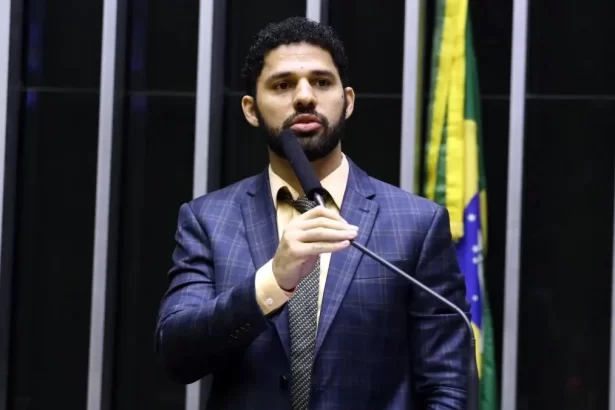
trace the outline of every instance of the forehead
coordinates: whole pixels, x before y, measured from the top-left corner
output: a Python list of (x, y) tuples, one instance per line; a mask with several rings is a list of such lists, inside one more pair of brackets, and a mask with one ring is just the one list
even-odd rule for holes
[(311, 44), (301, 43), (282, 45), (272, 50), (265, 56), (263, 68), (261, 75), (262, 78), (267, 78), (268, 76), (277, 72), (289, 72), (299, 75), (316, 70), (329, 70), (337, 74), (337, 69), (329, 52), (320, 47)]

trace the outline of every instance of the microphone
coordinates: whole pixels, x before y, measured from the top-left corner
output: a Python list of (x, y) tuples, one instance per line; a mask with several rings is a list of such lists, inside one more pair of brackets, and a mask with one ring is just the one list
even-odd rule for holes
[(320, 182), (316, 176), (307, 158), (294, 133), (289, 130), (284, 130), (280, 135), (280, 141), (285, 155), (298, 179), (301, 186), (305, 194), (310, 200), (314, 201), (320, 205), (325, 207), (325, 202), (323, 196), (324, 190)]
[[(478, 410), (478, 394), (479, 394), (475, 353), (475, 339), (473, 329), (470, 321), (461, 309), (408, 274), (374, 253), (362, 245), (354, 241), (350, 241), (351, 245), (362, 252), (423, 290), (449, 307), (462, 317), (468, 329), (470, 336), (471, 357), (468, 375), (467, 402), (467, 409), (472, 410)], [(294, 171), (305, 194), (309, 199), (324, 207), (325, 203), (323, 196), (324, 189), (315, 174), (295, 134), (290, 130), (283, 130), (280, 135), (280, 141), (285, 155)]]

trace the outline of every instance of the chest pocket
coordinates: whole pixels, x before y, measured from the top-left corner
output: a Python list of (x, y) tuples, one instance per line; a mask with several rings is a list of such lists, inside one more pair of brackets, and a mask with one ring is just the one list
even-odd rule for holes
[[(406, 312), (404, 306), (408, 304), (409, 291), (409, 285), (407, 280), (371, 258), (364, 256), (351, 282), (344, 299), (343, 306), (348, 308), (347, 317), (350, 323), (357, 323), (357, 327), (367, 324), (374, 328), (386, 327), (389, 331), (394, 333), (401, 329), (399, 323), (404, 323)], [(387, 261), (403, 271), (409, 274), (408, 269), (410, 263), (406, 260), (389, 260)]]

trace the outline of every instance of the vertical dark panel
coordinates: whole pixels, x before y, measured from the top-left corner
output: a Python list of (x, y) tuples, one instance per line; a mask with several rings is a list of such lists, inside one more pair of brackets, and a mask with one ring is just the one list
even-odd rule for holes
[(241, 109), (241, 97), (246, 93), (240, 74), (246, 54), (254, 36), (269, 23), (293, 16), (304, 16), (306, 11), (305, 0), (278, 0), (268, 1), (267, 7), (263, 7), (262, 3), (233, 0), (228, 0), (226, 6), (226, 34), (225, 81), (226, 87), (225, 98), (222, 149), (222, 164), (221, 185), (226, 186), (243, 178), (262, 171), (268, 162), (266, 143), (252, 127), (248, 125)]
[(608, 407), (611, 312), (613, 229), (613, 187), (615, 140), (612, 135), (615, 124), (612, 114), (615, 108), (615, 82), (612, 75), (613, 52), (607, 38), (612, 37), (613, 29), (608, 23), (614, 9), (612, 2), (599, 2), (579, 13), (575, 2), (529, 2), (528, 60), (524, 178), (518, 360), (518, 409), (544, 408), (571, 409)]
[(497, 382), (496, 385), (499, 391), (502, 371), (506, 371), (502, 366), (503, 326), (505, 290), (504, 283), (506, 236), (506, 223), (508, 192), (509, 121), (511, 62), (512, 44), (513, 0), (500, 0), (496, 2), (485, 0), (477, 0), (469, 3), (472, 22), (474, 45), (477, 62), (481, 102), (483, 141), (483, 152), (487, 184), (488, 241), (485, 262), (485, 279), (493, 320)]
[(392, 0), (385, 2), (374, 0), (358, 2), (349, 0), (329, 1), (328, 17), (329, 23), (336, 31), (344, 43), (349, 60), (349, 86), (354, 88), (356, 95), (355, 111), (347, 123), (346, 139), (342, 142), (343, 150), (351, 159), (372, 176), (394, 185), (399, 185), (401, 130), (401, 117), (403, 62), (404, 22), (405, 0)]
[(96, 144), (98, 109), (98, 93), (58, 93), (27, 91), (22, 95), (25, 101), (23, 130), (20, 143), (17, 232), (14, 286), (14, 335), (11, 358), (14, 408), (45, 408), (55, 406), (70, 409), (84, 408), (85, 403), (88, 357), (92, 255), (94, 196), (96, 168)]
[(615, 36), (615, 26), (611, 24), (615, 11), (615, 2), (607, 1), (592, 2), (584, 7), (588, 12), (579, 12), (579, 2), (572, 0), (543, 0), (539, 2), (529, 2), (530, 34), (528, 46), (528, 66), (527, 89), (530, 94), (564, 95), (569, 94), (601, 95), (606, 96), (615, 95), (615, 78), (612, 73), (615, 62), (612, 41)]
[[(613, 203), (613, 186), (615, 141), (610, 134), (615, 125), (612, 113), (615, 108), (614, 101), (581, 101), (529, 100), (527, 104), (524, 199), (523, 206), (521, 278), (520, 289), (518, 393), (520, 409), (545, 408), (572, 409), (587, 408), (607, 408), (608, 402), (609, 356), (610, 349)], [(587, 132), (587, 124), (591, 124), (592, 132)]]
[(3, 185), (2, 210), (1, 244), (0, 287), (0, 410), (9, 409), (9, 382), (11, 378), (9, 374), (12, 309), (12, 281), (14, 273), (14, 236), (15, 228), (17, 163), (19, 120), (21, 72), (22, 18), (22, 0), (11, 0), (3, 7), (10, 7), (10, 14), (3, 17), (9, 21), (9, 27), (1, 27), (7, 29), (6, 47), (8, 47), (7, 88), (7, 95), (1, 98), (6, 98), (6, 120), (5, 129), (0, 129), (0, 138), (4, 136), (5, 151), (2, 159), (4, 168), (4, 180), (0, 181)]
[(117, 310), (116, 323), (114, 409), (146, 408), (151, 409), (183, 409), (185, 390), (182, 386), (169, 382), (153, 353), (154, 330), (159, 302), (167, 286), (165, 273), (170, 267), (178, 210), (181, 203), (191, 199), (192, 189), (192, 165), (195, 97), (133, 96), (129, 97), (130, 113), (126, 122), (124, 152), (124, 176), (122, 190), (122, 201)]
[(79, 89), (95, 89), (99, 87), (100, 77), (102, 14), (103, 1), (99, 0), (86, 2), (78, 0), (72, 0), (51, 3), (44, 0), (24, 0), (26, 19), (26, 48), (24, 82), (30, 87)]
[[(509, 95), (510, 91), (512, 43), (512, 24), (513, 0), (500, 0), (496, 2), (487, 0), (474, 0), (469, 2), (475, 45), (475, 50), (480, 78), (481, 91), (482, 95), (498, 96)], [(505, 130), (509, 129), (506, 123)]]
[(102, 1), (65, 3), (25, 0), (23, 12), (23, 88), (21, 94), (22, 114), (19, 128), (17, 204), (14, 270), (9, 409), (40, 409), (49, 408), (82, 409), (86, 403), (90, 317), (92, 256), (95, 188), (102, 16)]
[(499, 390), (502, 368), (503, 324), (505, 291), (504, 282), (506, 237), (507, 191), (509, 140), (508, 128), (509, 122), (509, 106), (510, 102), (508, 98), (493, 98), (489, 96), (482, 96), (482, 109), (483, 149), (487, 182), (487, 210), (488, 222), (487, 254), (485, 260), (485, 279), (493, 321), (495, 348), (495, 359), (498, 367), (496, 373), (498, 381), (496, 385)]
[(401, 98), (403, 65), (404, 18), (405, 2), (401, 0), (388, 1), (384, 3), (373, 0), (358, 2), (350, 0), (329, 1), (329, 23), (337, 32), (344, 43), (349, 60), (349, 78), (351, 85), (357, 93), (382, 94), (395, 94)]
[(170, 382), (154, 355), (153, 347), (156, 318), (160, 301), (167, 287), (166, 274), (171, 264), (178, 209), (182, 203), (191, 200), (193, 163), (199, 0), (184, 1), (181, 6), (164, 1), (128, 0), (126, 92), (122, 143), (118, 270), (115, 307), (115, 340), (113, 361), (114, 367), (112, 409), (117, 410), (142, 408), (153, 409), (185, 409), (185, 386)]
[(179, 5), (175, 3), (158, 0), (153, 1), (135, 0), (128, 0), (129, 36), (131, 43), (128, 57), (129, 65), (128, 88), (133, 91), (149, 92), (158, 91), (194, 93), (196, 89), (196, 75), (198, 36), (198, 20), (199, 0), (185, 0)]

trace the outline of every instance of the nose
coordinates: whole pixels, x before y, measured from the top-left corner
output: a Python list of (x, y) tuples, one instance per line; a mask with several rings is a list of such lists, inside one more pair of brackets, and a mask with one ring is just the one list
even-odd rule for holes
[(314, 109), (316, 105), (316, 99), (313, 90), (309, 81), (305, 79), (301, 79), (297, 84), (296, 91), (293, 103), (294, 104), (294, 108), (298, 111), (309, 109)]

